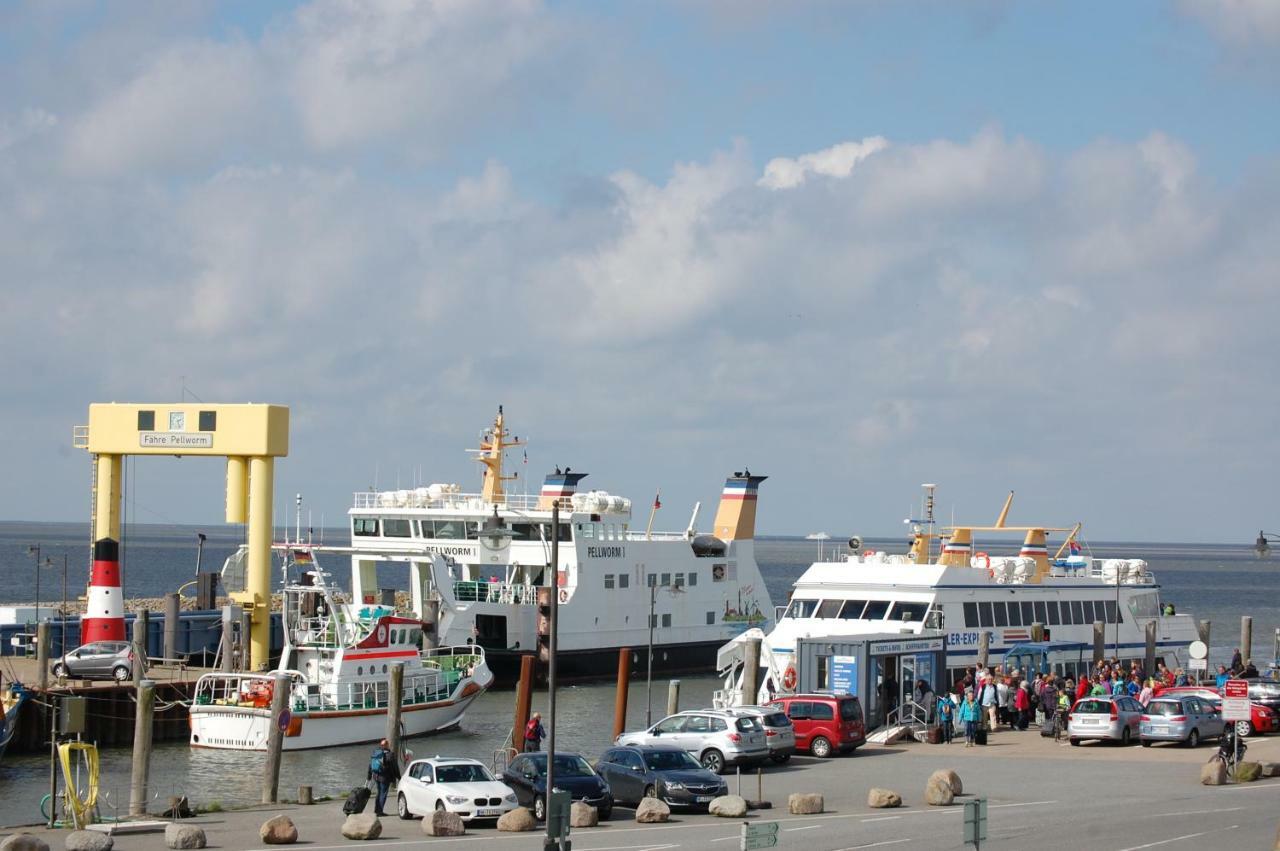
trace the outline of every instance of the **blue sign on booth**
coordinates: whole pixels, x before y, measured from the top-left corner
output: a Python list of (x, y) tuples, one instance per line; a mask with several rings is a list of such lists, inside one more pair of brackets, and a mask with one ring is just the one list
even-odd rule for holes
[(831, 689), (836, 692), (846, 692), (859, 696), (857, 672), (857, 656), (836, 656), (832, 655), (830, 665), (830, 681)]

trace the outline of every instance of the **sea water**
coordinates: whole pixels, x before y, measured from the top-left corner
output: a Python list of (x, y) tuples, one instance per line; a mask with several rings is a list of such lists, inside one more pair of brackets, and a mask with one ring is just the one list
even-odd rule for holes
[[(1271, 661), (1275, 631), (1280, 627), (1280, 557), (1259, 559), (1248, 544), (1184, 544), (1104, 543), (1091, 545), (1094, 557), (1145, 558), (1162, 587), (1162, 600), (1213, 625), (1211, 663), (1225, 662), (1238, 642), (1240, 615), (1254, 616), (1254, 657), (1260, 668)], [(39, 568), (41, 605), (61, 602), (63, 553), (67, 555), (68, 596), (73, 599), (84, 594), (90, 555), (88, 531), (84, 524), (9, 523), (0, 523), (0, 603), (31, 603), (34, 599), (36, 561), (27, 548), (40, 544), (42, 562), (50, 558), (53, 567)], [(201, 570), (216, 570), (243, 539), (239, 527), (145, 526), (125, 531), (122, 550), (125, 597), (159, 597), (192, 580), (196, 569), (196, 531), (207, 534)], [(191, 749), (184, 743), (157, 743), (152, 760), (150, 794), (162, 804), (171, 795), (186, 795), (195, 805), (256, 803), (261, 793), (261, 754)], [(469, 756), (489, 763), (505, 742), (512, 723), (513, 692), (488, 691), (473, 704), (458, 730), (406, 742), (417, 756), (443, 755)], [(604, 683), (561, 688), (557, 694), (557, 747), (595, 757), (610, 744), (615, 686)], [(370, 745), (283, 754), (280, 784), (281, 797), (294, 797), (301, 783), (312, 785), (316, 795), (340, 795), (364, 781)], [(39, 804), (49, 785), (47, 756), (9, 754), (0, 765), (0, 826), (40, 821)], [(819, 556), (819, 545), (827, 559), (843, 551), (836, 541), (818, 542), (792, 538), (764, 538), (757, 542), (757, 559), (773, 603), (785, 604), (793, 581)], [(102, 752), (103, 814), (127, 810), (131, 755), (127, 748), (110, 748)], [(664, 715), (669, 682), (631, 683), (626, 727), (633, 730)], [(679, 699), (682, 708), (708, 706), (719, 683), (713, 676), (683, 677)], [(349, 583), (349, 559), (338, 556), (323, 563), (343, 588)], [(905, 551), (904, 542), (872, 539), (867, 543), (879, 550)], [(405, 573), (386, 572), (385, 587), (407, 588)], [(327, 544), (345, 545), (343, 530), (326, 531)], [(547, 713), (547, 693), (536, 693), (533, 707)], [(1011, 549), (986, 546), (994, 554), (1013, 554)]]

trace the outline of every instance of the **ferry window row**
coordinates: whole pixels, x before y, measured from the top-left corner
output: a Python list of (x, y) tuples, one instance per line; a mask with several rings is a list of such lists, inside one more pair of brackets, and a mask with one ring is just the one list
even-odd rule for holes
[(860, 620), (890, 620), (904, 622), (923, 621), (928, 607), (928, 602), (915, 601), (863, 600), (859, 599), (845, 600), (840, 599), (816, 600), (794, 599), (783, 617), (800, 619), (809, 618)]
[[(693, 572), (686, 573), (677, 573), (647, 574), (647, 587), (672, 587), (679, 588), (687, 586), (698, 586), (697, 573)], [(604, 589), (629, 588), (629, 574), (604, 574)]]
[(1074, 600), (1070, 601), (1051, 600), (1016, 602), (1011, 601), (983, 602), (967, 602), (963, 604), (965, 627), (992, 627), (1029, 626), (1035, 622), (1048, 626), (1061, 625), (1082, 625), (1100, 621), (1110, 624), (1116, 622), (1117, 612), (1115, 601)]
[[(352, 534), (358, 537), (413, 538), (436, 540), (475, 540), (479, 537), (482, 525), (479, 521), (399, 518), (393, 517), (354, 517), (352, 521)], [(509, 526), (512, 541), (551, 541), (551, 524), (526, 523), (514, 523)], [(559, 528), (560, 542), (569, 542), (573, 539), (570, 524), (562, 524)]]

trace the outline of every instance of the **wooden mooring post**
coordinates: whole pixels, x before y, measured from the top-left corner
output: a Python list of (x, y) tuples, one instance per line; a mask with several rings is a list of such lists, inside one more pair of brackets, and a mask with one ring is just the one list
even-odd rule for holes
[(667, 715), (669, 716), (677, 714), (679, 710), (679, 699), (681, 684), (679, 679), (674, 679), (669, 682), (667, 705)]
[(614, 739), (625, 731), (629, 691), (630, 660), (631, 652), (630, 648), (624, 647), (619, 649), (616, 681), (615, 704), (613, 733)]
[(387, 717), (386, 734), (390, 751), (393, 755), (397, 763), (397, 768), (400, 768), (401, 720), (402, 714), (404, 665), (401, 661), (391, 664), (389, 672), (389, 701)]
[(272, 695), (270, 725), (268, 734), (266, 768), (263, 779), (261, 803), (266, 804), (276, 803), (278, 799), (278, 789), (282, 747), (288, 720), (284, 717), (289, 705), (289, 680), (286, 674), (277, 673), (273, 681), (274, 685)]
[(148, 789), (149, 769), (152, 747), (152, 734), (155, 694), (155, 685), (153, 681), (144, 679), (138, 684), (135, 716), (129, 810), (131, 816), (145, 815), (148, 801)]

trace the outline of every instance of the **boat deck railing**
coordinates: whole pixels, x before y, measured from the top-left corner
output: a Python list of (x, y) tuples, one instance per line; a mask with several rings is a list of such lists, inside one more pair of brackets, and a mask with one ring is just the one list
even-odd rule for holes
[(480, 602), (517, 605), (536, 605), (538, 586), (525, 583), (509, 583), (459, 580), (454, 582), (453, 589), (456, 602)]
[[(485, 500), (481, 494), (454, 492), (446, 492), (433, 495), (422, 489), (384, 492), (362, 491), (354, 492), (353, 505), (354, 509), (389, 509), (422, 508), (457, 510), (490, 510), (495, 504)], [(522, 511), (540, 510), (540, 496), (507, 494), (496, 504), (499, 509)], [(562, 510), (571, 510), (571, 499), (564, 498), (560, 500)]]

